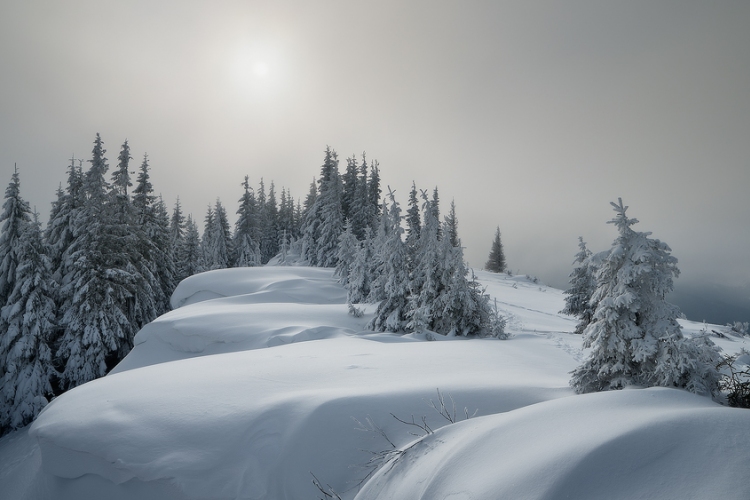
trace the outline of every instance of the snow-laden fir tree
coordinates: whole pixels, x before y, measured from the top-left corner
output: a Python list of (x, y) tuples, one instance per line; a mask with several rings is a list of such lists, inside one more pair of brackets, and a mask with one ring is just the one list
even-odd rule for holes
[(344, 222), (341, 207), (341, 181), (338, 169), (338, 159), (335, 151), (327, 147), (323, 166), (322, 164), (318, 191), (311, 206), (306, 214), (302, 230), (302, 256), (311, 266), (326, 267), (332, 267), (336, 266), (338, 247), (338, 239), (343, 229)]
[(508, 336), (505, 330), (505, 321), (495, 306), (490, 302), (490, 298), (484, 291), (472, 272), (469, 280), (469, 270), (464, 260), (463, 250), (461, 246), (454, 247), (450, 242), (450, 238), (442, 238), (442, 256), (444, 260), (443, 268), (446, 275), (442, 280), (448, 282), (444, 292), (440, 295), (435, 306), (436, 314), (436, 332), (451, 336), (488, 336), (506, 340)]
[(359, 168), (359, 176), (356, 182), (355, 194), (351, 202), (352, 205), (350, 209), (351, 213), (352, 232), (359, 241), (365, 239), (365, 232), (366, 228), (375, 229), (371, 224), (372, 219), (370, 205), (368, 195), (368, 167), (365, 154), (363, 153), (362, 158), (362, 162)]
[(359, 243), (352, 232), (351, 223), (347, 221), (344, 231), (340, 234), (335, 275), (341, 284), (348, 288), (349, 278), (353, 264), (359, 251)]
[(32, 219), (29, 204), (20, 195), (20, 178), (17, 169), (12, 173), (11, 180), (6, 190), (2, 213), (0, 217), (0, 306), (5, 305), (15, 285), (16, 269), (24, 257), (20, 246), (21, 236)]
[(242, 184), (244, 191), (242, 196), (239, 200), (239, 207), (237, 211), (238, 218), (235, 224), (234, 241), (236, 256), (235, 267), (248, 267), (259, 266), (261, 263), (261, 251), (258, 239), (256, 239), (259, 232), (257, 225), (257, 206), (253, 191), (249, 184), (249, 177), (246, 175)]
[(361, 303), (367, 301), (370, 294), (370, 286), (374, 278), (373, 273), (373, 255), (374, 257), (373, 241), (370, 228), (366, 226), (364, 237), (351, 265), (347, 282), (347, 302), (353, 304)]
[(58, 190), (58, 197), (51, 211), (46, 230), (46, 242), (50, 250), (53, 273), (58, 282), (71, 271), (68, 266), (72, 263), (67, 256), (68, 249), (75, 238), (76, 221), (84, 202), (83, 189), (83, 174), (80, 164), (76, 165), (76, 160), (71, 158), (71, 163), (68, 169), (68, 179), (65, 191)]
[(576, 255), (573, 263), (574, 268), (570, 275), (570, 288), (565, 291), (565, 307), (560, 313), (577, 317), (579, 321), (575, 329), (575, 334), (581, 334), (591, 321), (595, 310), (595, 304), (590, 303), (596, 287), (595, 273), (596, 269), (592, 262), (592, 253), (587, 247), (582, 237), (579, 237), (579, 251)]
[(23, 257), (16, 269), (14, 287), (6, 303), (0, 311), (0, 322), (3, 332), (0, 338), (0, 425), (0, 435), (10, 430), (21, 428), (31, 422), (46, 405), (53, 392), (52, 381), (58, 376), (53, 366), (51, 346), (54, 340), (56, 309), (54, 299), (56, 283), (52, 277), (50, 260), (41, 236), (41, 226), (35, 213), (33, 222), (24, 225), (17, 246)]
[(214, 207), (209, 206), (206, 215), (202, 242), (202, 246), (206, 270), (224, 269), (230, 267), (232, 263), (233, 248), (231, 234), (227, 215), (225, 209), (218, 198)]
[(370, 179), (367, 185), (368, 203), (369, 201), (368, 217), (369, 219), (368, 226), (372, 228), (377, 227), (379, 219), (382, 213), (381, 206), (383, 202), (381, 195), (379, 164), (377, 160), (370, 161)]
[(418, 243), (420, 236), (420, 232), (422, 224), (417, 190), (414, 180), (409, 194), (408, 207), (405, 218), (406, 222), (406, 235), (405, 242), (412, 258), (417, 251)]
[(136, 277), (128, 265), (130, 261), (129, 249), (118, 232), (113, 232), (111, 213), (108, 208), (109, 186), (104, 177), (108, 167), (101, 138), (97, 133), (92, 154), (91, 165), (83, 180), (84, 204), (75, 221), (75, 237), (66, 254), (68, 272), (62, 279), (60, 294), (62, 303), (60, 325), (63, 329), (63, 335), (56, 355), (65, 362), (60, 383), (63, 388), (70, 388), (102, 376), (119, 360), (118, 355), (124, 351), (124, 346), (134, 335), (132, 318)]
[(395, 198), (394, 192), (389, 190), (390, 206), (388, 216), (390, 223), (390, 231), (387, 235), (380, 251), (383, 263), (382, 272), (384, 279), (382, 290), (385, 298), (380, 302), (374, 316), (367, 326), (370, 330), (396, 332), (403, 331), (407, 325), (408, 300), (410, 289), (409, 273), (407, 266), (408, 258), (406, 246), (402, 239), (403, 230), (401, 226), (401, 209)]
[(342, 177), (342, 195), (341, 199), (342, 211), (343, 220), (353, 221), (356, 208), (356, 203), (359, 167), (358, 167), (356, 158), (353, 154), (347, 161), (347, 166), (345, 172)]
[(501, 233), (498, 225), (495, 235), (487, 263), (485, 265), (485, 269), (492, 272), (500, 273), (504, 271), (506, 267), (505, 257), (501, 240)]
[[(423, 202), (424, 224), (418, 233), (417, 239), (414, 243), (410, 255), (411, 260), (409, 306), (407, 316), (409, 320), (407, 329), (420, 332), (426, 329), (435, 331), (435, 324), (439, 319), (434, 308), (438, 303), (438, 299), (445, 291), (447, 283), (441, 281), (444, 276), (442, 265), (443, 260), (440, 254), (440, 241), (438, 237), (438, 230), (439, 222), (435, 217), (436, 212), (433, 208), (431, 202), (423, 190), (422, 194)], [(409, 197), (411, 206), (413, 190)], [(413, 222), (418, 222), (416, 216)]]
[(178, 195), (175, 203), (170, 220), (170, 236), (173, 247), (177, 247), (181, 243), (184, 238), (185, 232), (185, 217), (182, 211), (180, 199)]
[(386, 262), (389, 256), (386, 253), (386, 242), (391, 236), (396, 224), (400, 225), (400, 221), (397, 223), (391, 221), (388, 205), (385, 198), (383, 202), (380, 216), (372, 240), (373, 253), (369, 265), (369, 274), (372, 278), (370, 285), (370, 291), (366, 301), (370, 303), (376, 303), (386, 298), (385, 285), (389, 277), (386, 272)]
[(197, 224), (192, 220), (192, 215), (188, 215), (185, 226), (186, 226), (185, 235), (183, 259), (181, 263), (180, 272), (182, 276), (187, 277), (205, 271), (204, 256), (201, 244), (200, 236)]
[(458, 236), (458, 220), (456, 214), (455, 206), (455, 202), (453, 199), (451, 202), (449, 214), (446, 216), (444, 218), (445, 233), (450, 243), (454, 247), (460, 246), (460, 240)]
[(657, 386), (685, 388), (695, 393), (710, 394), (717, 392), (718, 374), (715, 367), (720, 360), (716, 347), (706, 338), (687, 339), (683, 337), (678, 320), (679, 309), (664, 299), (673, 288), (673, 278), (678, 277), (677, 259), (672, 255), (669, 246), (659, 240), (649, 238), (651, 233), (634, 231), (631, 227), (639, 221), (626, 215), (627, 208), (620, 198), (617, 204), (611, 203), (617, 215), (609, 223), (614, 224), (619, 233), (609, 253), (596, 274), (597, 287), (592, 300), (598, 305), (592, 320), (583, 333), (584, 347), (592, 349), (584, 363), (572, 372), (571, 384), (578, 393), (617, 389), (629, 386)]
[[(150, 180), (150, 168), (148, 156), (144, 154), (137, 179), (132, 203), (135, 214), (135, 223), (133, 229), (138, 241), (137, 246), (140, 257), (137, 265), (139, 274), (143, 276), (144, 282), (139, 288), (138, 308), (140, 311), (139, 328), (169, 310), (169, 299), (175, 286), (175, 268), (174, 257), (171, 250), (171, 235), (169, 217), (162, 199), (153, 194), (154, 190)], [(152, 313), (146, 309), (147, 299), (146, 294), (150, 287), (156, 310)]]
[(265, 264), (278, 253), (278, 209), (275, 192), (275, 187), (272, 181), (266, 198), (264, 181), (261, 178), (260, 188), (258, 192), (258, 225), (260, 232), (261, 263)]

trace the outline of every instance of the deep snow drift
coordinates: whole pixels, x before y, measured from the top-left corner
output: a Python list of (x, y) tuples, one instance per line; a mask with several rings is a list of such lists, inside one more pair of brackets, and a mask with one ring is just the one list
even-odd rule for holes
[[(188, 278), (174, 292), (174, 310), (145, 327), (136, 338), (136, 347), (110, 375), (70, 391), (52, 402), (31, 427), (0, 439), (0, 497), (12, 499), (144, 499), (225, 498), (284, 499), (321, 498), (311, 474), (346, 498), (374, 499), (501, 498), (750, 498), (745, 472), (750, 459), (750, 411), (726, 408), (682, 391), (663, 389), (632, 390), (577, 396), (568, 388), (569, 373), (583, 358), (579, 336), (571, 334), (576, 321), (557, 313), (563, 308), (563, 293), (520, 277), (477, 272), (507, 318), (511, 340), (451, 339), (429, 342), (417, 335), (374, 334), (363, 330), (370, 316), (355, 318), (347, 314), (344, 292), (331, 276), (331, 270), (300, 267), (269, 267), (215, 271)], [(451, 425), (429, 405), (437, 402), (439, 387), (452, 413), (451, 395), (459, 422)], [(425, 421), (435, 432), (421, 439), (421, 429), (398, 422), (390, 413), (403, 420)], [(746, 346), (744, 338), (728, 337), (717, 342), (732, 353)], [(397, 457), (375, 473), (365, 465), (374, 457)], [(683, 321), (687, 333), (698, 331), (704, 325)], [(376, 426), (402, 451), (394, 452)]]

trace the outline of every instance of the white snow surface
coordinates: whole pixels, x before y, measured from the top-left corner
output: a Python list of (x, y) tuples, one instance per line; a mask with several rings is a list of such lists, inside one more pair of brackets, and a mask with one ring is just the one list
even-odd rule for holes
[[(562, 292), (520, 277), (476, 272), (507, 319), (511, 340), (444, 338), (429, 343), (423, 335), (377, 334), (363, 330), (375, 307), (359, 319), (346, 314), (345, 294), (328, 269), (297, 267), (266, 267), (212, 271), (184, 280), (171, 298), (176, 309), (140, 330), (133, 350), (111, 374), (70, 391), (50, 403), (32, 426), (0, 439), (0, 499), (289, 499), (320, 498), (324, 495), (312, 484), (312, 474), (346, 499), (483, 499), (750, 498), (746, 472), (750, 457), (750, 411), (723, 407), (707, 399), (671, 389), (636, 389), (578, 396), (568, 386), (569, 372), (583, 360), (580, 336), (572, 334), (576, 320), (559, 314), (564, 305)], [(381, 434), (361, 428), (379, 426), (399, 450), (399, 457), (370, 475), (365, 465), (374, 454), (393, 449)], [(429, 405), (437, 401), (439, 388), (452, 414), (455, 400), (457, 424), (450, 424)], [(747, 346), (744, 338), (729, 336), (716, 342), (730, 353)], [(721, 327), (681, 321), (687, 334)], [(423, 437), (419, 428), (399, 422), (393, 415), (404, 421), (426, 422), (435, 432)]]

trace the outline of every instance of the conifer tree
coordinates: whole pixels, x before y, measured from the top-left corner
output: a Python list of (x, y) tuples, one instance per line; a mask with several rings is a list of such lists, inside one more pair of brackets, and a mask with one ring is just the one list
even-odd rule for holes
[(371, 228), (365, 227), (365, 235), (350, 267), (347, 285), (347, 302), (353, 304), (366, 302), (370, 294), (370, 287), (374, 278), (372, 265), (374, 258), (373, 240), (371, 236)]
[(375, 315), (369, 323), (367, 328), (377, 331), (386, 331), (397, 332), (405, 329), (407, 323), (408, 301), (410, 286), (409, 275), (407, 268), (407, 251), (402, 238), (403, 229), (401, 227), (401, 210), (393, 191), (389, 191), (390, 207), (388, 217), (391, 222), (391, 226), (381, 250), (383, 261), (382, 275), (385, 279), (383, 286), (384, 299), (379, 303)]
[[(262, 236), (261, 245), (262, 263), (266, 263), (278, 253), (278, 207), (275, 192), (275, 187), (272, 180), (269, 190), (268, 198), (261, 206), (261, 226)], [(260, 192), (263, 193), (263, 188)]]
[(594, 274), (596, 269), (591, 262), (592, 254), (581, 237), (579, 237), (579, 251), (576, 255), (573, 263), (574, 269), (570, 275), (570, 288), (564, 292), (565, 296), (565, 307), (560, 313), (577, 317), (579, 320), (574, 332), (581, 335), (592, 319), (595, 309), (595, 305), (591, 303), (592, 296), (596, 288), (596, 282)]
[(185, 226), (186, 227), (183, 260), (184, 266), (181, 268), (183, 276), (186, 277), (205, 271), (204, 255), (202, 250), (200, 236), (198, 228), (191, 215), (188, 215)]
[(31, 210), (28, 203), (20, 195), (20, 179), (17, 169), (12, 173), (11, 180), (6, 190), (2, 213), (0, 217), (0, 306), (5, 305), (14, 288), (17, 268), (24, 257), (20, 248), (21, 236), (31, 221)]
[[(171, 240), (169, 224), (169, 216), (162, 200), (156, 197), (150, 179), (150, 168), (148, 157), (145, 153), (137, 179), (132, 202), (135, 215), (135, 223), (133, 229), (136, 239), (137, 256), (136, 267), (143, 280), (139, 282), (136, 301), (138, 313), (137, 322), (142, 326), (169, 310), (169, 299), (175, 285), (175, 266), (171, 250)], [(149, 303), (148, 294), (151, 294), (153, 305)]]
[(53, 367), (51, 348), (55, 326), (56, 309), (54, 299), (56, 284), (51, 275), (51, 263), (41, 236), (41, 227), (35, 213), (34, 220), (23, 227), (17, 247), (24, 257), (16, 269), (15, 280), (12, 292), (0, 313), (3, 334), (0, 338), (0, 435), (9, 430), (21, 428), (31, 422), (45, 406), (53, 393), (52, 381), (58, 376)]
[(353, 221), (355, 211), (359, 168), (358, 167), (356, 158), (353, 154), (347, 161), (347, 166), (344, 174), (342, 177), (343, 186), (341, 202), (342, 208), (342, 215), (344, 220)]
[(208, 212), (206, 222), (206, 229), (204, 233), (204, 253), (206, 260), (207, 270), (222, 269), (230, 267), (232, 262), (232, 242), (230, 228), (226, 211), (218, 198), (213, 209)]
[[(439, 223), (435, 216), (435, 212), (432, 207), (432, 203), (423, 190), (422, 194), (423, 202), (424, 223), (419, 234), (418, 241), (412, 244), (411, 259), (410, 291), (409, 310), (407, 314), (409, 321), (407, 328), (419, 332), (426, 329), (435, 330), (435, 324), (438, 319), (437, 311), (433, 309), (439, 298), (444, 292), (447, 284), (442, 281), (443, 275), (438, 236), (438, 229)], [(412, 201), (410, 195), (410, 206)]]
[[(326, 149), (324, 162), (321, 169), (318, 192), (305, 215), (302, 231), (302, 256), (311, 266), (326, 267), (335, 267), (337, 258), (338, 238), (343, 229), (343, 219), (341, 209), (341, 181), (338, 170), (338, 161), (336, 153), (330, 147)], [(312, 199), (312, 191), (308, 198)]]
[(370, 204), (368, 196), (368, 167), (365, 154), (363, 153), (362, 158), (362, 162), (359, 168), (359, 176), (356, 182), (356, 186), (355, 193), (353, 197), (351, 210), (352, 232), (359, 241), (365, 238), (365, 231), (368, 227), (372, 230), (376, 229), (371, 225), (372, 220), (371, 213)]
[(170, 221), (170, 236), (172, 244), (175, 248), (183, 241), (185, 233), (185, 217), (182, 211), (179, 195), (176, 200)]
[(348, 284), (350, 272), (359, 250), (359, 243), (352, 232), (351, 223), (347, 221), (344, 229), (339, 238), (339, 243), (337, 257), (337, 262), (335, 274), (338, 278), (339, 282), (346, 287)]
[(64, 192), (59, 188), (57, 201), (53, 204), (46, 230), (46, 242), (49, 247), (52, 264), (53, 274), (58, 282), (62, 282), (63, 277), (69, 274), (72, 262), (69, 258), (68, 250), (75, 237), (76, 222), (84, 202), (83, 185), (83, 176), (81, 167), (75, 165), (75, 159), (71, 159), (71, 163), (68, 169), (68, 177), (66, 189)]
[(405, 242), (411, 254), (413, 254), (416, 250), (417, 242), (419, 241), (421, 225), (420, 206), (419, 208), (418, 193), (414, 181), (413, 181), (411, 190), (409, 194), (408, 210), (406, 216), (406, 238)]
[(134, 335), (132, 317), (134, 297), (135, 276), (127, 266), (130, 259), (119, 233), (113, 232), (111, 213), (108, 207), (109, 186), (104, 177), (108, 169), (103, 142), (97, 133), (92, 152), (91, 166), (83, 178), (84, 203), (76, 219), (75, 237), (66, 254), (70, 262), (67, 273), (62, 280), (60, 325), (63, 329), (63, 335), (56, 355), (65, 362), (60, 382), (64, 388), (70, 388), (104, 375), (108, 369), (116, 363)]
[(460, 246), (460, 240), (458, 236), (458, 220), (456, 215), (455, 206), (455, 202), (453, 199), (451, 202), (449, 214), (444, 218), (445, 222), (445, 231), (447, 234), (448, 239), (450, 243), (454, 248)]
[(666, 302), (665, 297), (673, 288), (673, 279), (679, 275), (676, 258), (671, 255), (671, 249), (664, 242), (649, 238), (651, 233), (634, 231), (631, 227), (639, 221), (626, 215), (627, 206), (619, 199), (617, 204), (611, 203), (617, 215), (609, 222), (615, 225), (619, 234), (596, 276), (597, 288), (593, 297), (597, 307), (591, 322), (584, 331), (584, 347), (592, 349), (582, 365), (572, 372), (571, 384), (578, 393), (617, 389), (632, 385), (648, 387), (652, 386), (681, 387), (697, 393), (710, 394), (717, 392), (718, 374), (715, 367), (720, 359), (717, 349), (707, 338), (687, 339), (682, 336), (678, 308)]
[(249, 177), (246, 175), (242, 185), (245, 191), (239, 201), (239, 207), (237, 211), (238, 218), (235, 225), (234, 240), (234, 244), (236, 251), (237, 259), (235, 263), (236, 267), (246, 267), (259, 266), (261, 263), (261, 251), (259, 243), (256, 239), (258, 232), (256, 216), (257, 216), (257, 210), (255, 198), (252, 189), (249, 185)]
[(501, 234), (498, 225), (495, 235), (487, 263), (485, 265), (485, 269), (492, 272), (500, 273), (504, 271), (506, 267), (505, 257), (501, 240)]
[(381, 215), (381, 191), (379, 165), (376, 160), (370, 163), (370, 180), (367, 186), (367, 190), (369, 203), (368, 226), (373, 228), (377, 227), (379, 218)]
[(215, 265), (213, 256), (215, 242), (214, 244), (215, 234), (214, 230), (215, 222), (215, 215), (213, 207), (209, 203), (204, 220), (204, 227), (201, 242), (201, 246), (203, 257), (204, 266), (205, 270), (218, 269)]

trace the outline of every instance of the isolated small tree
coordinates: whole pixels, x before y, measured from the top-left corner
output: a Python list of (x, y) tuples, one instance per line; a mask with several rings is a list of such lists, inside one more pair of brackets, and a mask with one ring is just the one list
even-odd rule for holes
[(596, 276), (597, 288), (592, 299), (598, 305), (591, 322), (584, 331), (584, 348), (591, 348), (588, 358), (572, 374), (571, 384), (578, 393), (617, 389), (632, 385), (648, 387), (652, 386), (679, 387), (698, 393), (713, 394), (717, 392), (719, 378), (716, 366), (721, 359), (715, 346), (707, 337), (683, 338), (678, 320), (679, 308), (665, 301), (665, 297), (673, 288), (673, 278), (678, 276), (677, 259), (671, 255), (671, 249), (663, 242), (648, 237), (652, 233), (635, 231), (630, 227), (639, 221), (626, 216), (627, 207), (620, 201), (612, 204), (617, 216), (609, 222), (615, 225), (619, 234)]
[(493, 272), (500, 273), (506, 269), (506, 264), (505, 257), (501, 240), (501, 233), (498, 225), (495, 235), (487, 263), (485, 265), (486, 270)]

